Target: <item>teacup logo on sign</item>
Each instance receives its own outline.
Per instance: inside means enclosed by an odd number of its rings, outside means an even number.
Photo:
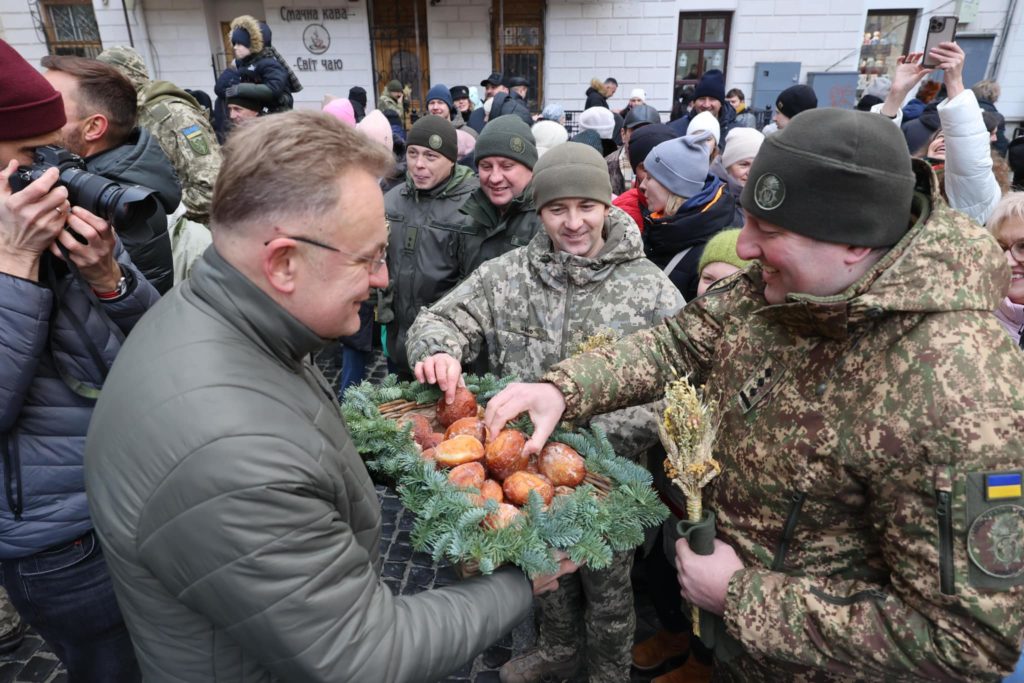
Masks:
[[[322,54],[329,49],[331,41],[330,35],[326,28],[320,24],[310,24],[305,29],[303,33],[303,43],[309,53],[316,55]]]

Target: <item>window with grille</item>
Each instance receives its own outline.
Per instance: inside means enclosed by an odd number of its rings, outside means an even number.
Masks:
[[[731,19],[731,13],[680,13],[675,68],[675,87],[696,83],[705,72],[714,69],[726,71]]]
[[[103,50],[94,10],[90,0],[39,0],[40,13],[47,39],[50,54],[59,55],[72,55],[93,58]]]

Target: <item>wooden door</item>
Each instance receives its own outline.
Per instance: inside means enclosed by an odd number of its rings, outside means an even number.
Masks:
[[[545,0],[492,0],[492,43],[494,68],[506,77],[517,76],[524,78],[529,82],[528,105],[532,112],[540,111],[543,99],[544,14]]]
[[[395,78],[411,89],[409,99],[410,109],[425,113],[425,97],[429,87],[429,64],[426,10],[426,0],[371,0],[370,27],[375,83],[378,97],[383,94],[387,83]]]

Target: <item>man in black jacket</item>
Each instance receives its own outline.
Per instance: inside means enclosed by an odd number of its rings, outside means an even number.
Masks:
[[[62,130],[65,148],[84,158],[88,170],[118,183],[139,185],[156,191],[159,207],[143,224],[114,226],[135,264],[162,295],[173,286],[173,264],[171,244],[167,228],[167,216],[174,212],[181,200],[181,188],[171,163],[156,140],[144,129],[136,127],[137,101],[134,86],[114,67],[95,60],[66,56],[47,56],[41,63],[49,70],[43,75],[63,97],[67,122]]]

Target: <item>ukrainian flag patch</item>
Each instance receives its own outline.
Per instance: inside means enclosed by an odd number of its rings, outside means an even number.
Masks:
[[[1011,499],[1022,497],[1022,476],[1020,472],[1014,473],[997,473],[985,475],[985,496],[987,501]]]

